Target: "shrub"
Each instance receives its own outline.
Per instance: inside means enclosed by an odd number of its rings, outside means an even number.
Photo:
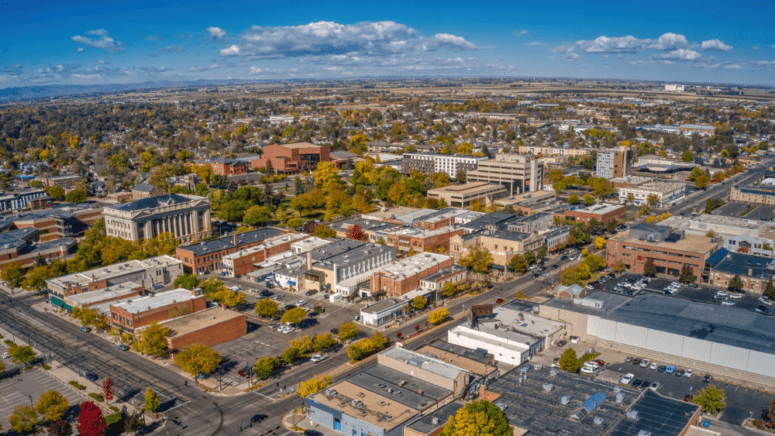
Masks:
[[[44,370],[49,370],[52,368],[49,365],[45,364],[43,364],[42,367]]]
[[[99,402],[104,402],[104,398],[100,395],[95,393],[90,393],[87,395],[92,398]]]
[[[110,406],[109,409],[114,412],[118,412],[121,410],[119,409],[115,406]]]
[[[68,383],[77,389],[80,390],[84,390],[85,388],[86,387],[82,385],[75,381],[71,381]]]
[[[119,412],[108,415],[108,416],[105,417],[105,422],[107,426],[120,422],[122,419],[122,414]]]

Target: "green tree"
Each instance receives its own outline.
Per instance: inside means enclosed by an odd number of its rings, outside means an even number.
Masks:
[[[24,270],[19,262],[10,262],[12,263],[7,263],[1,267],[0,272],[0,279],[1,279],[12,287],[19,287],[24,279],[25,275],[25,271]]]
[[[265,318],[273,318],[279,315],[279,309],[278,304],[276,301],[269,299],[262,299],[257,302],[255,306],[255,313]]]
[[[167,336],[169,333],[169,328],[156,322],[153,322],[140,331],[135,330],[135,340],[132,345],[132,349],[143,354],[149,354],[158,357],[162,357],[166,355],[168,345]]]
[[[38,414],[42,415],[44,420],[49,421],[55,421],[63,417],[69,408],[69,404],[66,398],[62,394],[55,390],[49,390],[40,395],[38,401],[35,405],[35,410]]]
[[[322,224],[315,227],[314,237],[315,236],[321,238],[329,238],[334,237],[336,236],[336,232],[327,225]]]
[[[681,269],[679,276],[679,280],[686,283],[692,283],[697,279],[693,272],[693,268],[688,264],[684,264]]]
[[[272,216],[272,211],[270,207],[264,206],[253,206],[248,208],[244,215],[243,220],[245,224],[256,226],[257,225],[264,225],[271,220]]]
[[[14,407],[13,412],[9,419],[11,425],[11,429],[16,432],[23,435],[26,434],[31,433],[39,422],[38,416],[31,406],[25,405],[21,405]]]
[[[186,347],[176,354],[173,362],[184,371],[195,377],[202,374],[210,374],[218,368],[222,360],[221,355],[216,351],[202,344],[195,343]]]
[[[10,353],[13,362],[17,364],[22,364],[25,366],[27,366],[35,360],[36,354],[31,346],[21,346],[13,348]]]
[[[544,259],[546,255],[548,250],[546,246],[544,246],[546,245],[542,246],[537,250],[536,255],[538,259]]]
[[[510,262],[510,266],[512,270],[518,273],[523,274],[527,271],[529,265],[526,261],[523,255],[519,254],[515,254],[512,258]]]
[[[282,315],[281,320],[282,323],[286,323],[297,324],[303,321],[306,317],[306,311],[301,308],[297,307],[288,310]]]
[[[581,365],[578,358],[576,352],[571,348],[567,348],[562,354],[559,361],[559,365],[560,369],[570,372],[578,372]]]
[[[656,275],[657,271],[657,269],[654,263],[654,259],[652,258],[647,258],[647,259],[644,265],[644,269],[643,274],[647,276],[652,276]]]
[[[735,275],[730,281],[728,285],[728,288],[733,291],[738,292],[743,289],[744,285],[740,276],[739,275]]]
[[[724,390],[720,389],[710,383],[706,388],[701,391],[692,401],[692,402],[701,406],[703,413],[716,413],[721,411],[726,407],[725,400],[726,399]]]
[[[579,202],[579,198],[577,194],[576,196],[575,194],[570,196],[569,197],[567,201],[570,204],[576,204]]]
[[[469,403],[458,410],[455,416],[450,417],[448,422],[443,428],[439,436],[512,436],[513,431],[501,409],[490,401],[484,400],[480,400]]]
[[[605,259],[604,259],[593,254],[589,254],[583,261],[589,268],[590,272],[594,272],[599,270],[605,267]]]
[[[257,360],[256,364],[254,366],[253,371],[256,376],[260,379],[266,379],[270,377],[274,372],[281,364],[280,358],[272,357],[265,357]]]
[[[339,326],[338,333],[338,337],[341,341],[345,341],[356,337],[360,332],[360,330],[356,324],[350,321],[346,321]]]
[[[459,263],[464,266],[480,274],[486,273],[493,261],[493,256],[487,248],[479,247],[474,247],[469,250],[468,254],[461,259]]]
[[[65,201],[72,203],[77,203],[76,204],[85,202],[88,196],[86,192],[82,189],[75,189],[65,194]]]
[[[318,335],[314,335],[311,339],[311,347],[313,352],[319,352],[324,351],[333,347],[338,343],[336,339],[334,339],[330,332]]]
[[[319,375],[309,380],[302,382],[298,383],[297,393],[303,398],[313,394],[331,385],[332,381],[330,376],[326,375]]]
[[[694,157],[691,151],[688,150],[684,152],[682,156],[682,160],[685,162],[692,162],[694,161]]]
[[[709,183],[709,179],[707,175],[703,174],[703,175],[699,176],[694,180],[695,184],[695,187],[699,189],[703,189],[707,187]]]
[[[659,197],[655,194],[649,194],[647,198],[647,202],[650,206],[655,207],[659,204]]]
[[[583,200],[584,204],[589,206],[590,205],[594,205],[596,202],[595,197],[589,194],[585,194],[587,195],[584,195]]]
[[[63,188],[56,186],[49,186],[43,188],[44,190],[53,200],[58,201],[62,200],[65,196],[65,192]]]
[[[149,387],[146,390],[144,398],[144,407],[146,411],[155,412],[161,407],[158,395]]]
[[[292,364],[302,357],[302,351],[297,348],[289,347],[282,352],[281,359],[289,364]]]
[[[529,265],[533,263],[535,260],[535,255],[532,250],[527,250],[524,254],[524,258],[525,262]]]
[[[173,285],[178,288],[182,288],[190,290],[199,287],[200,282],[196,275],[192,274],[181,274],[174,280]]]
[[[427,304],[427,300],[421,296],[417,295],[412,301],[412,306],[417,310],[422,310]]]
[[[765,292],[764,292],[766,296],[768,296],[771,300],[775,300],[775,283],[773,283],[773,280],[768,281],[768,282],[766,286]]]

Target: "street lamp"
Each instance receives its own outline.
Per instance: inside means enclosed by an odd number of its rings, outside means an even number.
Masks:
[[[28,395],[28,396],[30,400],[30,404],[33,409],[34,409],[33,401],[31,395]]]

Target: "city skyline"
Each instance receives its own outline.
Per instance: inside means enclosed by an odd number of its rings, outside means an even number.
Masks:
[[[568,2],[546,4],[493,2],[484,5],[459,2],[392,3],[390,7],[356,3],[325,4],[308,2],[290,4],[204,1],[195,3],[141,2],[118,6],[84,1],[76,7],[43,1],[3,5],[6,30],[0,40],[0,88],[46,85],[83,85],[137,83],[153,81],[321,79],[372,77],[559,77],[771,85],[775,76],[775,36],[771,25],[775,10],[773,4],[715,2],[680,4],[661,2],[639,10],[622,3],[581,4]]]

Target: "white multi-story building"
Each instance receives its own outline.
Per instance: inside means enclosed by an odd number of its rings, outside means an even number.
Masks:
[[[172,194],[138,200],[131,203],[105,207],[103,211],[107,235],[132,241],[151,239],[165,232],[172,233],[174,237],[186,242],[211,236],[210,200],[206,197],[178,194]]]
[[[648,198],[652,195],[656,195],[658,199],[657,207],[669,206],[684,200],[686,187],[683,183],[672,183],[659,181],[632,187],[623,187],[619,188],[619,198],[622,203],[627,202],[631,194],[633,198],[633,203],[638,204],[643,204],[648,202]]]
[[[544,166],[536,157],[520,154],[498,154],[495,158],[479,162],[478,168],[467,173],[467,182],[483,182],[499,184],[508,189],[511,196],[529,191],[537,191],[542,188],[544,176]]]
[[[453,155],[449,154],[425,153],[403,153],[402,169],[404,173],[409,174],[415,170],[419,171],[424,174],[437,173],[447,173],[452,179],[461,171],[466,172],[476,170],[478,163],[489,159],[485,156]]]

